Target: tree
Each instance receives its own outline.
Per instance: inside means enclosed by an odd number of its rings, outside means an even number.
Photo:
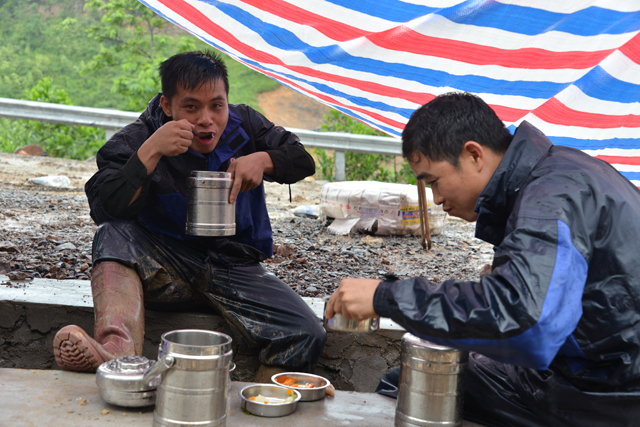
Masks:
[[[170,55],[196,49],[196,38],[186,35],[172,36],[165,30],[168,23],[143,4],[135,0],[86,0],[85,8],[101,14],[100,24],[91,25],[86,33],[101,45],[100,50],[84,68],[84,72],[95,71],[110,67],[118,67],[122,71],[114,79],[111,91],[125,96],[129,101],[128,110],[139,111],[145,109],[149,101],[161,88],[157,71],[159,64]],[[78,22],[73,18],[67,18],[62,26],[68,28],[73,26]]]
[[[41,145],[50,157],[62,157],[83,160],[95,154],[105,141],[105,129],[83,126],[74,126],[50,123],[39,121],[17,120],[5,120],[0,123],[0,147],[2,151],[12,152],[20,146],[31,144]],[[47,77],[39,81],[32,89],[27,92],[27,100],[51,103],[70,105],[70,100],[66,91],[54,87],[51,79]]]
[[[345,157],[345,167],[346,179],[355,181],[368,180],[375,180],[385,182],[402,182],[416,184],[415,176],[406,162],[400,159],[401,165],[399,169],[397,165],[398,158],[393,156],[374,154],[346,152]],[[355,119],[332,108],[329,114],[324,115],[324,122],[321,127],[321,131],[330,132],[342,132],[356,134],[383,136],[387,135]],[[325,150],[314,150],[320,164],[320,172],[325,179],[332,180],[334,175],[333,158],[328,155]]]

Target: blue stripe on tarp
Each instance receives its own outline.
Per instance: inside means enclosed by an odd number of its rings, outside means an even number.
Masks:
[[[407,22],[416,18],[447,9],[431,7],[398,1],[362,0],[355,1],[353,0],[325,0],[329,3],[332,3],[343,7],[346,9],[354,10],[364,14],[377,17],[389,21],[402,23]]]
[[[574,83],[583,93],[593,98],[620,103],[631,103],[640,102],[640,92],[637,84],[629,83],[615,78],[606,72],[599,64]]]
[[[531,7],[504,4],[489,0],[484,1],[470,0],[448,8],[435,8],[397,1],[363,0],[326,0],[332,3],[366,14],[394,22],[403,23],[433,13],[440,15],[456,23],[494,28],[519,34],[534,35],[552,31],[557,31],[584,36],[590,36],[600,34],[622,34],[640,30],[640,12],[622,12],[596,7],[590,7],[568,14],[558,13]]]
[[[619,171],[624,177],[631,181],[635,180],[636,181],[640,181],[640,172],[631,172]]]
[[[570,230],[567,224],[558,220],[558,238],[555,265],[539,319],[536,324],[521,334],[512,338],[491,340],[487,339],[470,339],[464,340],[442,339],[416,334],[431,342],[464,350],[475,351],[493,359],[506,363],[542,370],[546,370],[558,352],[575,329],[582,315],[582,297],[589,267],[586,260],[573,244]]]
[[[587,139],[581,139],[566,137],[561,137],[550,135],[546,135],[554,144],[583,150],[597,150],[609,148],[613,148],[622,149],[626,148],[633,149],[637,149],[640,145],[640,138],[616,138],[599,140]],[[629,156],[633,158],[637,156]]]
[[[320,47],[312,46],[300,40],[295,33],[277,26],[266,23],[253,15],[236,6],[221,3],[215,0],[208,0],[227,15],[244,24],[249,28],[260,29],[259,33],[265,42],[279,49],[304,53],[311,62],[318,64],[327,64],[338,65],[345,69],[370,73],[374,71],[377,75],[404,79],[435,87],[449,86],[461,90],[476,93],[488,93],[504,95],[520,96],[539,99],[548,99],[567,87],[571,83],[558,83],[546,81],[512,81],[495,79],[474,75],[457,75],[441,71],[423,68],[400,63],[392,63],[368,58],[352,56],[337,45],[333,45]],[[243,61],[261,69],[281,75],[286,75],[277,71],[273,71],[252,59],[247,59],[243,57]],[[333,89],[334,94],[350,98],[351,97]],[[298,77],[287,77],[299,81],[305,81]]]

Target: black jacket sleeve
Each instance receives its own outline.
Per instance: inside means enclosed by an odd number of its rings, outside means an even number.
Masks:
[[[108,176],[101,185],[99,194],[102,205],[107,213],[112,217],[120,219],[126,219],[131,218],[137,214],[146,204],[152,174],[147,175],[147,171],[146,166],[140,161],[136,151],[123,167],[116,172]],[[138,188],[141,188],[141,193],[135,201],[130,204],[131,199],[133,198]]]
[[[307,152],[297,136],[280,126],[276,126],[263,115],[249,107],[245,107],[250,127],[251,137],[255,140],[257,151],[266,151],[270,156],[274,164],[275,172],[273,179],[279,183],[289,184],[297,182],[315,173],[315,163],[311,155]]]
[[[148,196],[148,190],[154,173],[147,175],[146,168],[139,159],[137,155],[137,149],[147,139],[151,132],[146,124],[140,119],[116,133],[97,153],[96,160],[99,170],[85,185],[85,190],[91,210],[91,217],[98,224],[115,219],[127,219],[133,217],[144,205]],[[128,205],[139,187],[142,187],[141,196],[130,206]]]

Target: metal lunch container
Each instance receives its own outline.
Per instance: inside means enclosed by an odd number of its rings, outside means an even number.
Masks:
[[[323,319],[325,328],[336,331],[355,332],[376,332],[379,328],[379,318],[372,318],[359,321],[344,318],[341,314],[335,313],[333,317],[329,318],[326,318],[326,308],[329,298],[324,298]]]
[[[180,426],[217,427],[226,425],[228,392],[229,388],[229,373],[232,356],[231,344],[232,340],[227,334],[206,330],[177,330],[163,334],[161,338],[160,351],[158,364],[167,366],[157,390],[156,404],[154,412],[153,426],[175,427]]]
[[[155,362],[150,360],[143,356],[125,356],[103,363],[98,369],[96,373],[96,381],[101,398],[105,401],[112,404],[125,407],[142,407],[152,405],[156,402],[156,389],[160,381],[159,377],[152,378],[145,381],[144,375],[154,366]]]
[[[187,180],[187,211],[185,231],[188,235],[211,236],[224,236],[235,235],[236,231],[235,214],[235,205],[228,202],[232,182],[232,174],[225,172],[199,171],[192,171]]]
[[[462,426],[463,420],[462,412],[463,408],[464,384],[464,378],[468,362],[468,352],[434,344],[419,338],[407,332],[402,338],[401,347],[401,366],[398,396],[395,419],[395,426],[400,427],[457,427]]]

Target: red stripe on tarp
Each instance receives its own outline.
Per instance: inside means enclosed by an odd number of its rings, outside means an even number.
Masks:
[[[488,104],[494,111],[502,121],[509,122],[509,123],[514,122],[520,119],[529,113],[529,110],[515,108],[503,106],[504,105]]]
[[[630,128],[640,128],[640,115],[612,115],[591,113],[574,110],[568,107],[555,98],[551,98],[540,107],[531,112],[546,122],[559,125],[603,129],[609,129],[625,127]]]
[[[403,99],[421,105],[428,102],[436,96],[429,93],[423,93],[404,90],[393,86],[388,86],[374,82],[347,77],[329,73],[302,66],[288,66],[287,68],[300,74],[316,78],[328,82],[333,82],[342,84],[346,86],[356,88],[371,93],[393,98]]]
[[[326,18],[281,0],[242,0],[243,3],[250,5],[264,11],[280,17],[286,20],[314,28],[328,37],[338,42],[350,40],[365,36],[370,33],[334,20]]]
[[[619,49],[622,53],[634,62],[640,65],[640,33],[639,33]]]
[[[448,39],[439,38],[423,35],[406,26],[403,25],[378,33],[368,35],[367,38],[380,47],[392,50],[412,53],[424,56],[433,56],[478,65],[496,65],[510,68],[533,69],[584,69],[594,67],[616,49],[611,49],[592,52],[574,51],[555,52],[537,48],[505,49]]]
[[[593,157],[595,157],[611,164],[632,165],[640,166],[640,157],[631,157],[617,156],[601,155],[597,155]]]
[[[164,5],[208,34],[233,48],[245,56],[263,64],[272,64],[279,65],[303,75],[320,79],[324,81],[343,84],[350,87],[354,87],[367,92],[394,98],[404,99],[421,105],[431,100],[434,96],[428,93],[421,93],[409,91],[368,81],[360,80],[328,73],[302,66],[289,66],[276,57],[258,50],[240,41],[230,33],[208,19],[205,15],[189,4],[180,0],[158,0]],[[277,80],[283,80],[283,76],[271,74],[269,75]],[[261,69],[255,69],[264,74],[268,73]]]
[[[211,36],[237,49],[238,46],[242,47],[241,51],[247,56],[258,62],[275,64],[280,65],[285,65],[280,59],[275,56],[256,49],[242,42],[226,30],[213,22],[197,9],[188,3],[182,0],[157,0],[162,4],[194,25]]]

